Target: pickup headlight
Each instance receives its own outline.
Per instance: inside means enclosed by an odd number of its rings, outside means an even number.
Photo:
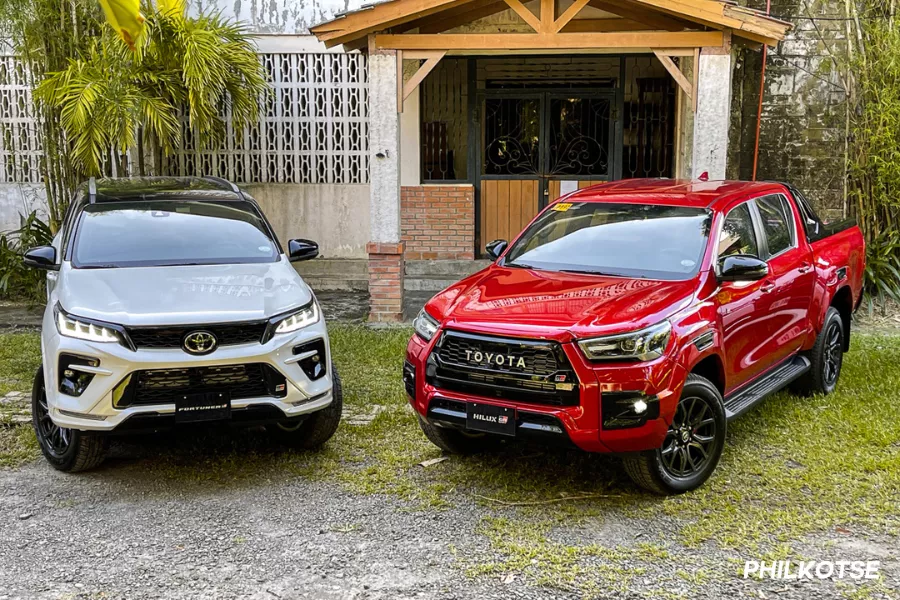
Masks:
[[[418,314],[414,322],[414,329],[417,334],[426,341],[430,341],[437,330],[439,325],[438,321],[429,315],[423,308]]]
[[[91,320],[78,318],[66,313],[61,307],[56,306],[56,315],[57,327],[60,334],[64,336],[88,341],[105,343],[110,342],[121,343],[122,339],[117,329],[112,326],[99,323]]]
[[[671,334],[671,325],[667,320],[663,322],[638,331],[622,334],[580,340],[578,344],[588,359],[594,361],[617,360],[627,360],[650,361],[663,355]]]
[[[275,334],[287,333],[291,333],[318,322],[320,318],[320,311],[317,303],[314,298],[310,303],[302,307],[295,312],[285,317],[278,321],[275,330]]]

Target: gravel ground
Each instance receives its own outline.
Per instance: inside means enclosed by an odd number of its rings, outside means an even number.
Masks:
[[[336,483],[308,479],[283,470],[276,454],[253,478],[206,482],[190,479],[195,457],[178,454],[198,447],[177,439],[119,441],[101,470],[76,476],[60,474],[38,460],[16,470],[0,471],[0,598],[233,598],[404,599],[581,598],[552,581],[539,581],[515,571],[470,577],[467,568],[502,559],[483,533],[484,519],[517,519],[519,509],[487,506],[461,490],[452,495],[449,509],[429,509],[391,497],[351,493]],[[647,521],[606,515],[581,522],[577,527],[556,526],[549,536],[553,544],[633,548],[653,540],[653,553],[600,555],[587,568],[612,569],[608,588],[595,590],[600,598],[843,598],[858,587],[818,581],[792,582],[744,580],[737,574],[744,560],[760,557],[722,552],[709,543],[692,550],[670,540],[680,524],[676,517]],[[900,546],[895,538],[832,532],[793,546],[806,559],[882,560],[883,585],[861,597],[895,598],[900,585]],[[176,449],[176,470],[157,470],[156,456]]]

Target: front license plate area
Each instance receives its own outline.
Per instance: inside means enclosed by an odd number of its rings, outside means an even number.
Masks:
[[[187,423],[211,421],[226,420],[231,418],[231,400],[228,392],[209,392],[183,395],[176,398],[175,419],[176,423]]]
[[[470,402],[467,407],[466,429],[474,431],[510,436],[516,436],[516,413],[515,409],[480,403]]]

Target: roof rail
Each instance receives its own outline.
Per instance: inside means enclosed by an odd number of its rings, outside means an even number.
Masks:
[[[96,179],[94,177],[90,177],[88,185],[88,189],[89,203],[91,204],[95,204],[97,195]]]
[[[238,186],[232,182],[223,178],[211,176],[202,176],[201,179],[214,183],[218,184],[238,194],[242,193],[241,192]]]

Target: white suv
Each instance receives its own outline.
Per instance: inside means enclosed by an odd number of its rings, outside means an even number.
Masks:
[[[255,201],[230,182],[213,178],[139,178],[93,181],[82,186],[71,203],[62,226],[52,245],[28,250],[25,264],[48,271],[48,300],[42,326],[42,367],[36,375],[32,394],[33,424],[44,455],[56,469],[80,472],[102,462],[109,432],[152,431],[218,421],[266,425],[275,435],[304,448],[321,445],[335,433],[342,413],[342,394],[339,376],[332,363],[326,326],[314,295],[289,262],[316,258],[319,246],[307,240],[291,240],[286,254]]]

